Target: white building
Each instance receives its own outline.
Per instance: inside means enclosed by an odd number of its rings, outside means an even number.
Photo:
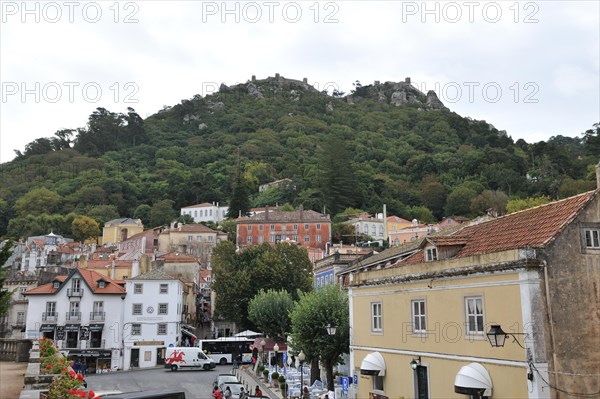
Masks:
[[[34,272],[38,268],[42,268],[54,263],[56,262],[49,262],[49,255],[58,253],[57,251],[59,246],[68,242],[72,242],[74,240],[52,233],[44,236],[33,236],[28,238],[22,256],[22,270]]]
[[[170,276],[161,269],[155,269],[148,272],[126,280],[126,292],[124,318],[124,371],[133,368],[146,368],[164,364],[166,348],[170,345],[177,346],[183,346],[181,326],[184,300],[183,295],[184,284],[176,278]]]
[[[119,369],[122,338],[123,301],[126,293],[124,287],[111,279],[91,270],[73,268],[68,276],[58,276],[51,282],[29,290],[22,294],[28,298],[28,309],[26,319],[26,338],[35,339],[42,337],[53,339],[61,350],[68,352],[69,359],[86,362],[89,372],[94,372],[98,369]]]
[[[214,203],[203,203],[189,206],[181,208],[181,215],[188,215],[192,217],[195,223],[205,222],[209,222],[209,221],[217,223],[227,218],[228,206],[219,206],[218,201],[217,203],[213,202]]]

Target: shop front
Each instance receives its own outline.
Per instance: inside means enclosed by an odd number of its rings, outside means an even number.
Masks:
[[[52,324],[42,324],[40,327],[40,332],[42,337],[54,340],[55,339],[55,335],[56,325]]]
[[[112,365],[112,351],[103,349],[93,349],[77,349],[69,350],[68,355],[68,359],[78,363],[80,365],[86,365],[80,369],[81,371],[85,370],[85,374],[97,374],[111,371]]]

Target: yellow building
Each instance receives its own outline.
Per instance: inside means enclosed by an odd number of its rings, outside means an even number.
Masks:
[[[102,244],[105,246],[113,245],[126,240],[130,237],[143,231],[143,226],[140,219],[120,218],[121,219],[116,219],[106,222],[103,229]]]
[[[351,338],[350,353],[350,370],[358,382],[350,392],[350,398],[461,398],[470,397],[513,398],[556,398],[598,393],[600,389],[600,314],[588,307],[597,302],[597,283],[600,279],[600,209],[597,190],[566,199],[484,222],[465,226],[449,235],[431,235],[402,253],[395,249],[379,254],[376,262],[364,262],[341,273],[343,283],[349,293]],[[492,347],[491,341],[506,339],[504,346]]]

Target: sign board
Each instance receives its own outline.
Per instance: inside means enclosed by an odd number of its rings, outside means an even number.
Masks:
[[[355,373],[353,377],[353,384],[357,385],[358,383],[358,375]]]
[[[340,380],[342,387],[342,388],[344,392],[348,392],[349,386],[349,377],[341,377]]]
[[[132,345],[137,346],[162,346],[164,345],[164,341],[137,341]]]

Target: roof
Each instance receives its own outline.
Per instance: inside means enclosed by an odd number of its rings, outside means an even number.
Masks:
[[[203,203],[187,206],[180,208],[182,209],[195,208],[214,207],[218,207],[223,208],[227,206],[220,206],[213,203],[210,203],[206,202],[204,203]]]
[[[188,224],[181,225],[176,228],[168,229],[170,230],[165,230],[162,234],[183,232],[181,233],[217,233],[218,231],[212,229],[202,224],[197,224],[192,223]]]
[[[106,222],[104,226],[109,226],[123,224],[128,224],[141,225],[141,223],[139,219],[125,218],[117,218],[119,219],[114,219]]]
[[[128,238],[124,241],[122,242],[125,242],[138,239],[139,238],[146,236],[158,235],[159,233],[155,230],[157,229],[149,229],[133,235]]]
[[[397,216],[388,216],[387,219],[388,222],[403,223],[413,223],[410,221]]]
[[[109,260],[91,260],[87,261],[87,265],[86,268],[88,269],[101,268],[99,269],[112,267],[113,259]],[[128,268],[132,266],[132,260],[115,260],[115,268]]]
[[[82,269],[72,269],[72,270],[69,276],[58,276],[52,281],[57,280],[62,282],[59,288],[53,288],[53,282],[48,283],[27,291],[23,294],[28,295],[42,295],[55,294],[63,288],[66,282],[76,274],[80,275],[87,285],[90,290],[95,294],[124,294],[126,290],[113,280],[92,270]],[[102,280],[107,283],[104,288],[98,287],[97,280]]]
[[[529,247],[534,248],[544,248],[557,237],[564,229],[594,197],[598,191],[591,191],[576,196],[520,211],[494,219],[463,227],[462,224],[453,234],[443,237],[431,237],[427,239],[438,245],[458,245],[463,246],[454,257],[463,257]],[[398,265],[421,263],[423,259],[422,251],[420,251],[401,261]]]
[[[162,269],[157,268],[149,271],[143,274],[127,279],[128,280],[180,280],[177,278],[172,276],[167,273]]]
[[[197,262],[197,259],[195,257],[179,252],[170,252],[168,253],[167,253],[157,257],[158,259],[162,259],[167,263],[180,263]]]
[[[268,212],[260,213],[250,217],[243,217],[238,219],[236,223],[258,223],[281,222],[296,222],[300,223],[309,222],[320,222],[331,223],[329,215],[319,213],[311,210],[282,211],[269,209]]]

